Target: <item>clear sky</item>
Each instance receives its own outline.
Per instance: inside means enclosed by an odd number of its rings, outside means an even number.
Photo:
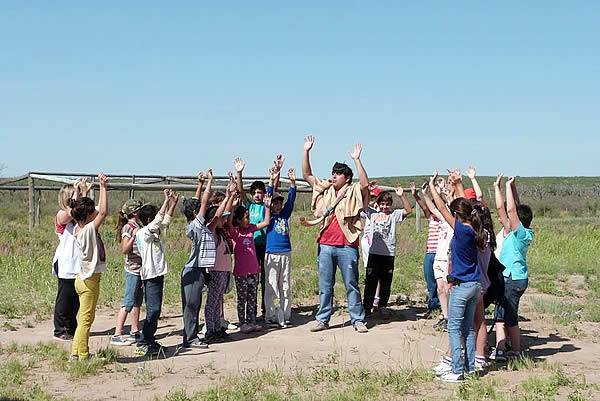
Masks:
[[[0,159],[5,177],[32,171],[58,171],[157,174],[193,174],[210,166],[220,175],[231,169],[234,156],[245,158],[247,175],[265,175],[276,153],[283,152],[289,165],[300,169],[303,137],[310,132],[317,137],[312,156],[314,174],[326,177],[334,161],[352,162],[347,152],[356,141],[364,144],[363,161],[369,176],[428,174],[435,168],[476,166],[483,176],[501,171],[511,175],[600,175],[600,1],[551,2],[545,1],[482,2],[352,1],[280,1],[180,2],[15,1],[0,3]]]

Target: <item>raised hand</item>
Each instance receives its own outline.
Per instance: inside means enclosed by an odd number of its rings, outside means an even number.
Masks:
[[[360,157],[362,150],[362,146],[360,143],[356,143],[358,144],[355,144],[353,150],[349,152],[350,157],[354,160],[358,160]]]
[[[470,165],[467,174],[467,175],[471,180],[475,179],[476,175],[476,169],[473,167],[471,166]]]
[[[109,179],[104,173],[100,172],[98,176],[98,180],[100,185],[100,187],[106,187],[107,183],[108,183]]]
[[[376,182],[375,180],[371,180],[368,187],[369,191],[372,191],[376,186]]]
[[[209,180],[213,180],[213,172],[212,168],[207,168],[206,173],[208,181]]]
[[[404,189],[401,184],[397,184],[395,192],[399,197],[404,196]]]
[[[429,186],[433,188],[434,187],[438,184],[437,183],[436,181],[438,176],[438,171],[436,170],[434,170],[434,172],[432,176],[430,178],[429,182]]]
[[[506,182],[506,185],[513,185],[514,181],[515,183],[515,178],[514,176],[510,176],[510,178],[509,176]]]
[[[310,135],[309,135],[305,137],[304,142],[304,150],[306,151],[310,151],[312,148],[315,142],[315,140],[314,136]]]
[[[280,173],[280,171],[275,167],[273,167],[269,169],[270,180],[272,180],[272,181],[276,180]]]
[[[416,186],[414,181],[411,181],[410,184],[411,195],[414,197],[417,196],[417,191]]]
[[[272,195],[270,193],[266,193],[264,196],[264,203],[266,208],[270,208],[271,206]]]
[[[180,194],[178,193],[173,193],[172,195],[172,199],[175,204],[177,204],[178,203],[180,198]]]
[[[198,180],[202,185],[205,181],[205,177],[203,173],[204,172],[199,172],[197,175]]]
[[[163,191],[164,196],[165,200],[169,200],[172,196],[172,190],[167,188],[166,187]]]
[[[503,173],[498,173],[495,181],[493,185],[495,186],[499,186],[501,183],[503,177]]]
[[[283,154],[278,154],[275,159],[274,161],[274,165],[276,170],[279,171],[282,169],[284,162],[285,158],[281,155]]]
[[[288,171],[288,177],[291,182],[295,182],[296,178],[296,173],[294,168],[290,168]]]
[[[236,172],[240,173],[244,170],[245,166],[245,164],[241,158],[240,157],[236,157],[234,160],[234,167],[236,171]]]
[[[229,195],[234,194],[237,188],[235,181],[229,180],[231,181],[227,184],[226,189],[226,190]]]

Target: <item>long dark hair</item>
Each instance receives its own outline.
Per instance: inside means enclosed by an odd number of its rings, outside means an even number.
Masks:
[[[87,197],[81,197],[77,199],[71,199],[69,203],[69,207],[71,208],[71,216],[79,223],[85,223],[85,222],[90,214],[94,213],[95,209],[95,203],[91,198]]]
[[[475,200],[472,200],[474,210],[476,211],[479,216],[482,223],[484,230],[488,231],[489,237],[489,246],[493,252],[497,246],[492,217],[489,208],[484,204]]]
[[[476,235],[473,245],[484,251],[487,240],[487,236],[484,230],[483,223],[479,214],[474,208],[470,201],[461,197],[453,200],[450,205],[451,212],[463,223],[467,222],[470,224]]]

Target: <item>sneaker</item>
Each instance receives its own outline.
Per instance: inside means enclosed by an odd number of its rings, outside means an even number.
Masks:
[[[285,320],[284,325],[285,323],[285,327],[289,327],[293,326],[292,322],[290,321],[292,320]]]
[[[379,297],[374,297],[373,306],[377,307],[380,299]]]
[[[474,361],[475,369],[476,372],[483,371],[487,368],[487,363],[485,357],[476,356]]]
[[[124,339],[121,335],[117,336],[116,335],[111,337],[111,339],[110,344],[116,346],[128,346],[133,344],[134,342],[131,341],[129,337]]]
[[[73,340],[73,336],[72,336],[69,334],[62,334],[58,335],[53,335],[53,339],[57,341],[64,342],[69,342]]]
[[[506,352],[506,355],[505,353],[507,359],[521,359],[524,357],[524,353],[511,350],[511,351]]]
[[[379,313],[382,319],[387,320],[389,320],[391,317],[391,312],[387,307],[383,307],[379,309]]]
[[[437,366],[433,368],[433,371],[436,376],[440,376],[451,372],[452,370],[452,363],[450,358],[446,356],[442,358],[440,362]]]
[[[494,360],[498,362],[506,362],[507,360],[506,354],[504,350],[500,349],[494,349],[490,355],[489,359],[492,360]]]
[[[252,332],[253,330],[253,326],[245,323],[241,325],[240,331],[244,334],[248,334]]]
[[[224,341],[225,341],[221,334],[221,332],[215,331],[216,332],[207,333],[202,341],[208,344],[220,343]]]
[[[258,324],[252,324],[248,326],[251,326],[252,330],[252,332],[261,332],[263,330],[263,326]]]
[[[273,328],[280,327],[279,322],[275,321],[276,320],[272,320],[268,319],[270,320],[265,320],[266,325]]]
[[[463,374],[456,374],[451,371],[449,372],[437,377],[440,380],[446,382],[455,383],[459,383],[464,381],[464,377]]]
[[[218,330],[217,333],[222,341],[230,341],[231,339],[230,335],[224,330]]]
[[[318,332],[329,329],[328,325],[320,321],[317,321],[311,326],[310,331],[313,332]]]
[[[359,333],[367,333],[368,331],[368,329],[365,323],[361,321],[362,322],[358,322],[354,327],[355,331],[356,331]]]
[[[223,329],[230,330],[237,330],[238,328],[239,327],[234,324],[223,318],[221,318],[220,323],[221,321],[221,326]]]
[[[79,356],[77,355],[71,355],[69,356],[69,360],[70,362],[74,361],[78,361],[79,360]]]
[[[443,318],[441,318],[437,323],[433,325],[433,328],[439,331],[445,332],[449,331],[447,329],[448,322],[447,319]]]
[[[134,343],[136,343],[142,340],[142,336],[143,337],[141,332],[137,331],[138,332],[134,332],[130,333],[129,337],[129,341],[133,344]]]
[[[136,345],[135,352],[136,355],[145,356],[152,356],[157,355],[159,354],[161,349],[161,345],[157,343],[152,343],[154,344],[140,344]]]
[[[183,347],[188,348],[208,349],[209,344],[199,338],[195,338],[192,342],[183,344]]]

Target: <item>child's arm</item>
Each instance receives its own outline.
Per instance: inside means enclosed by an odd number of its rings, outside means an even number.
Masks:
[[[272,196],[275,190],[276,191],[279,180],[280,172],[275,168],[277,167],[273,167],[269,169],[269,181],[267,189],[267,193],[270,193]]]
[[[98,212],[96,216],[93,221],[94,226],[97,232],[106,217],[108,212],[107,189],[108,177],[101,172],[98,176],[98,179],[100,187],[99,200],[99,207]]]
[[[148,233],[154,233],[159,232],[168,206],[172,192],[170,189],[164,189],[163,192],[164,196],[164,200],[162,205],[158,212],[153,221],[148,224]]]
[[[302,169],[303,177],[307,182],[312,189],[316,182],[316,177],[313,175],[310,163],[309,157],[309,153],[313,146],[315,141],[314,136],[310,135],[304,138],[304,142],[302,164]]]
[[[237,175],[237,189],[240,195],[240,199],[244,199],[245,201],[245,194],[243,186],[243,180],[242,175],[244,167],[245,169],[245,164],[241,158],[237,156],[234,160],[234,167],[236,171]]]
[[[404,212],[403,213],[403,217],[405,217],[412,213],[412,208],[410,204],[404,194],[404,190],[402,186],[399,184],[397,184],[396,189],[396,193],[402,201],[403,205]]]
[[[520,200],[519,196],[517,192],[516,185],[516,179],[512,182],[511,186],[514,199],[517,206],[520,205]]]
[[[423,193],[423,197],[426,204],[432,215],[436,217],[439,220],[443,220],[443,216],[442,215],[433,202],[426,193]]]
[[[264,197],[265,211],[264,220],[261,222],[256,224],[256,231],[257,231],[269,226],[270,222],[270,217],[271,201],[272,197],[271,195],[267,193]]]
[[[358,143],[354,145],[353,150],[349,152],[350,157],[354,160],[358,174],[359,182],[360,187],[363,198],[363,202],[366,204],[368,201],[370,196],[369,193],[369,181],[368,176],[360,159],[360,157],[362,150],[362,144]]]
[[[464,189],[462,181],[462,176],[460,170],[460,168],[458,168],[452,171],[448,170],[448,178],[454,186],[455,188],[455,194],[459,197],[465,197]]]
[[[179,200],[179,194],[175,194],[172,190],[169,190],[169,196],[170,204],[167,213],[162,221],[162,227],[165,229],[170,225],[176,206]]]
[[[424,215],[426,219],[429,219],[431,213],[426,203],[419,196],[414,181],[410,182],[411,193],[416,202],[420,207],[423,211]]]
[[[232,191],[230,188],[231,184],[227,184],[226,189],[225,196],[223,200],[219,205],[212,220],[207,226],[211,229],[217,224],[218,220],[223,214],[227,208],[231,209],[232,197]],[[235,191],[235,184],[232,190]]]
[[[277,174],[274,178],[275,178],[272,186],[274,191],[277,191],[278,189],[280,178],[280,173],[283,166],[284,160],[282,154],[278,154],[275,159],[274,162],[274,168]]]
[[[503,173],[498,173],[496,180],[493,185],[494,186],[496,210],[498,214],[500,222],[504,229],[504,235],[506,236],[510,231],[510,224],[504,205],[504,200],[500,186],[503,177]]]
[[[481,189],[477,181],[476,176],[476,170],[474,167],[470,166],[469,165],[469,169],[467,175],[470,179],[472,183],[472,185],[476,195],[476,199],[480,202],[484,201],[483,200],[483,194]]]
[[[513,185],[515,177],[510,176],[506,183],[506,193],[507,211],[509,223],[512,230],[516,231],[521,223],[519,219],[517,211],[517,207],[514,196],[512,190]]]
[[[295,169],[291,168],[288,171],[288,178],[290,181],[290,187],[288,193],[288,197],[281,214],[288,218],[290,217],[293,211],[295,202],[296,192],[296,176]]]
[[[430,179],[430,183],[431,193],[436,206],[439,211],[442,215],[443,219],[454,229],[455,225],[455,219],[447,208],[442,199],[440,195],[435,188],[436,184],[436,181],[438,174],[436,169],[433,176]]]
[[[194,198],[199,199],[201,198],[203,185],[205,181],[205,178],[203,172],[199,172],[197,176],[198,180],[198,185],[195,193]]]
[[[207,209],[209,205],[209,203],[211,192],[213,179],[212,168],[208,168],[207,171],[207,177],[206,188],[205,188],[202,196],[200,209],[199,214],[200,216],[204,216]]]

